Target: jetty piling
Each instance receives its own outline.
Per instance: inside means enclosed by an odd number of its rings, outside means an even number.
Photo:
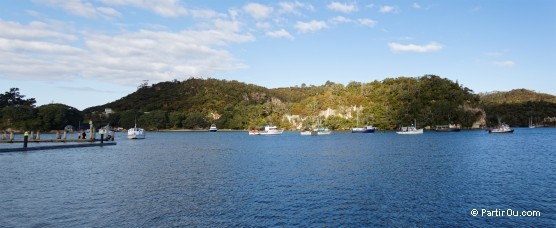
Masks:
[[[10,131],[10,140],[13,141],[14,139],[14,135],[13,131]]]
[[[40,131],[38,130],[37,129],[36,140],[40,140]]]
[[[25,148],[27,148],[28,138],[29,137],[29,133],[26,131],[24,134],[24,139],[23,148],[27,149]]]

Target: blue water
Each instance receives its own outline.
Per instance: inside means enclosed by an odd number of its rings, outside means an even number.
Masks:
[[[145,227],[192,226],[213,227],[232,226],[236,227],[267,226],[355,227],[384,226],[556,226],[556,128],[537,129],[516,129],[514,134],[489,134],[483,131],[465,131],[457,133],[426,132],[422,135],[397,135],[392,132],[368,134],[335,133],[329,136],[299,136],[299,132],[287,132],[280,136],[250,136],[245,132],[190,133],[148,133],[146,140],[127,140],[122,133],[116,136],[118,146],[7,153],[0,153],[0,226],[13,227]],[[540,211],[540,217],[481,216],[481,209],[491,210]],[[471,216],[471,209],[479,210],[479,216]]]

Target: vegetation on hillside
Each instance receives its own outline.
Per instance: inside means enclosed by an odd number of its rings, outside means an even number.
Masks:
[[[408,125],[417,120],[419,126],[433,126],[438,124],[459,123],[468,128],[477,119],[478,113],[464,109],[467,107],[478,107],[479,97],[469,89],[449,80],[432,75],[416,78],[404,77],[387,79],[368,83],[352,82],[345,86],[341,84],[328,81],[322,86],[307,86],[271,89],[239,82],[213,79],[197,79],[193,78],[183,81],[164,82],[140,88],[136,92],[111,103],[86,109],[84,113],[90,113],[98,121],[107,121],[112,125],[121,126],[125,128],[132,127],[135,117],[141,126],[151,129],[205,128],[212,123],[216,123],[219,128],[242,129],[258,127],[271,123],[287,129],[304,128],[312,126],[320,119],[323,125],[336,129],[348,129],[356,125],[356,116],[359,109],[360,125],[371,124],[383,129],[393,129],[403,125]],[[99,114],[106,108],[110,108],[117,112],[108,117]],[[325,110],[332,110],[334,114],[324,114]],[[285,116],[293,117],[295,121],[288,121]],[[218,119],[213,118],[213,114],[219,115]]]
[[[485,110],[488,126],[496,125],[499,119],[513,126],[526,126],[531,116],[535,123],[553,124],[548,117],[556,117],[556,100],[554,96],[521,89],[508,92],[498,92],[476,95],[470,89],[450,80],[433,75],[426,75],[422,77],[405,77],[391,78],[367,83],[351,82],[345,85],[328,81],[321,86],[307,85],[284,88],[270,89],[255,85],[225,80],[192,78],[182,81],[163,82],[151,85],[142,84],[137,91],[110,103],[85,109],[81,112],[74,108],[61,104],[52,104],[35,107],[35,99],[25,99],[16,87],[0,96],[0,129],[61,130],[67,125],[77,126],[92,119],[97,128],[107,124],[116,127],[130,128],[136,123],[140,126],[149,130],[172,129],[204,129],[214,122],[220,129],[246,129],[260,127],[266,124],[273,124],[285,129],[300,129],[312,127],[319,121],[325,126],[334,129],[348,129],[356,126],[358,116],[360,125],[373,125],[383,130],[392,129],[417,122],[418,127],[441,125],[456,123],[467,129],[483,117]],[[109,108],[113,112],[105,113]]]
[[[40,130],[44,131],[51,130],[61,130],[67,125],[77,126],[83,119],[82,114],[79,110],[69,106],[61,104],[51,104],[35,107],[35,98],[25,99],[25,96],[20,94],[18,88],[11,88],[10,91],[0,94],[0,129],[29,130]]]
[[[533,124],[540,125],[545,125],[552,126],[556,125],[554,118],[556,115],[556,96],[536,92],[524,89],[516,89],[508,92],[496,92],[481,94],[480,93],[481,105],[487,114],[487,120],[491,125],[495,125],[499,121],[507,123],[513,126],[519,126],[524,127],[529,125],[529,121],[532,119]]]

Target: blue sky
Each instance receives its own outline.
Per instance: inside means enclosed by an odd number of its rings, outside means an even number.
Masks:
[[[323,85],[327,80],[345,84],[351,81],[367,82],[402,76],[412,77],[433,74],[455,80],[476,92],[505,91],[517,88],[524,88],[556,95],[556,1],[512,1],[505,0],[471,1],[234,1],[208,0],[201,1],[167,0],[31,0],[27,1],[1,1],[0,6],[0,93],[16,86],[25,96],[36,98],[37,104],[62,103],[81,109],[110,102],[132,93],[144,79],[152,83],[196,77],[236,80],[272,88],[300,85]]]

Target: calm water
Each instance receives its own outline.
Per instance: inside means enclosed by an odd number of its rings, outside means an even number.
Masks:
[[[199,226],[208,227],[237,226],[340,226],[357,227],[380,226],[498,226],[503,225],[556,226],[556,129],[517,129],[514,134],[490,135],[483,131],[466,131],[458,133],[426,132],[422,135],[397,135],[393,132],[369,134],[336,133],[319,137],[301,136],[296,132],[287,132],[280,136],[248,136],[247,132],[189,133],[148,133],[146,140],[126,140],[122,134],[116,135],[118,145],[101,148],[68,149],[0,154],[0,226],[13,227],[28,226],[47,227],[107,227]],[[541,211],[540,217],[481,217],[481,209],[492,210]],[[476,217],[471,215],[472,208],[480,212]]]

